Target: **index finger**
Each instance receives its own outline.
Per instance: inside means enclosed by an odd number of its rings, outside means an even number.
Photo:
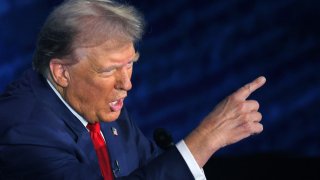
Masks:
[[[235,97],[240,100],[244,100],[248,98],[252,93],[265,84],[266,80],[267,79],[263,76],[260,76],[251,82],[242,87],[235,92]]]

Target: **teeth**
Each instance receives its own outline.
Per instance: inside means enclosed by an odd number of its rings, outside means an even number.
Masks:
[[[118,101],[114,101],[110,103],[110,105],[115,106],[116,105]]]

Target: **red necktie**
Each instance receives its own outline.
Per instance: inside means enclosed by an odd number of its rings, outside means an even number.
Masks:
[[[98,160],[102,175],[104,178],[104,180],[113,180],[113,177],[110,164],[110,159],[107,151],[107,147],[105,142],[101,134],[100,129],[100,125],[99,123],[89,124],[88,122],[87,127],[90,132],[90,136],[94,145],[94,148],[96,152],[98,159]]]

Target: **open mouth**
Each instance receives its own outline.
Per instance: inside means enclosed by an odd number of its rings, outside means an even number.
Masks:
[[[109,104],[110,107],[113,112],[120,111],[122,109],[123,105],[124,98],[120,98],[122,99],[119,99],[110,103]]]

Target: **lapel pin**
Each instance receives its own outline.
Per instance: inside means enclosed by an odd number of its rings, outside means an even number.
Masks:
[[[116,178],[119,172],[120,174],[120,168],[119,163],[116,159],[114,162],[114,166],[113,173]]]
[[[115,136],[118,136],[118,133],[116,128],[112,127],[111,130],[112,130],[112,134]]]

